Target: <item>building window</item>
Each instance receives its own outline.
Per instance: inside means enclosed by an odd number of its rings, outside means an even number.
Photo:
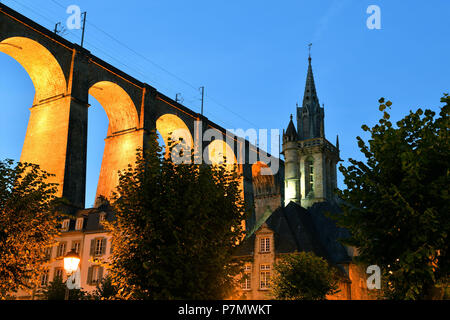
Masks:
[[[102,246],[103,242],[103,239],[96,239],[95,246],[95,247],[94,255],[101,255],[103,250]]]
[[[97,238],[92,240],[91,241],[91,247],[90,254],[94,256],[99,256],[105,254],[106,250],[106,238]]]
[[[62,282],[63,278],[63,274],[64,276],[63,269],[64,268],[55,268],[54,275],[54,279],[53,277],[54,282],[57,278],[60,278]]]
[[[266,264],[262,264],[261,266],[260,264],[260,288],[261,290],[265,290],[270,288],[270,265]]]
[[[244,276],[241,281],[241,289],[246,290],[250,290],[251,288],[251,265],[246,265],[244,271]]]
[[[66,242],[60,242],[57,248],[57,257],[63,257],[65,255],[66,251]]]
[[[314,191],[314,166],[312,161],[310,161],[309,164],[309,179],[310,191]]]
[[[101,212],[99,216],[99,221],[100,223],[104,222],[106,218],[106,214],[105,212]]]
[[[83,223],[84,219],[82,218],[77,218],[75,228],[75,230],[82,230],[83,226]]]
[[[44,249],[45,260],[47,260],[47,261],[51,259],[52,249],[52,247],[48,247]]]
[[[269,237],[265,237],[260,239],[260,251],[261,253],[265,253],[270,252],[270,239]]]
[[[67,231],[69,230],[70,220],[71,219],[64,219],[62,222],[62,223],[61,227],[62,231]]]
[[[72,249],[74,249],[78,255],[80,253],[81,243],[81,241],[72,241]]]
[[[314,167],[314,163],[311,157],[309,159],[305,161],[305,173],[304,177],[305,187],[305,197],[308,197],[309,194],[314,191],[314,171],[315,171]]]
[[[43,287],[47,286],[49,278],[49,270],[45,270],[47,271],[44,271],[40,278],[40,286]]]
[[[88,269],[88,276],[87,283],[90,285],[95,285],[101,282],[101,281],[103,277],[103,267],[96,265],[92,266]]]

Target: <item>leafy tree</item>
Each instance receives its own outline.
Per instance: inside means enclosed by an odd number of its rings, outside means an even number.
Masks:
[[[118,293],[117,287],[113,285],[112,280],[112,279],[109,275],[105,277],[104,277],[99,284],[98,283],[96,289],[94,292],[91,297],[92,298],[96,300],[112,300],[116,298]]]
[[[113,251],[110,269],[113,284],[118,287],[119,297],[126,299],[223,299],[235,285],[235,276],[239,271],[236,263],[231,263],[233,251],[239,240],[243,238],[242,222],[245,211],[239,185],[239,176],[236,169],[228,170],[224,164],[215,166],[195,164],[174,164],[170,157],[164,156],[153,132],[147,153],[138,152],[136,163],[120,174],[118,190],[112,201],[116,214],[116,220],[109,226],[113,237]],[[187,150],[181,141],[176,146],[181,150]],[[170,152],[175,147],[171,143]]]
[[[317,256],[311,252],[296,252],[285,256],[275,263],[274,267],[275,273],[272,282],[272,291],[276,299],[289,300],[324,300],[328,294],[333,294],[337,292],[337,275],[335,271],[324,259]]]
[[[14,166],[13,160],[0,161],[0,299],[5,299],[7,295],[22,289],[31,289],[35,287],[46,259],[45,249],[53,245],[53,241],[58,232],[56,215],[52,209],[52,205],[55,199],[56,184],[47,182],[52,175],[43,171],[36,165],[25,163],[18,163]]]
[[[337,192],[343,201],[344,213],[339,223],[350,230],[352,235],[346,243],[357,247],[359,252],[359,260],[368,264],[377,264],[382,270],[385,296],[389,298],[398,299],[414,299],[429,298],[434,286],[448,283],[449,267],[449,242],[448,237],[450,230],[449,188],[450,184],[449,173],[450,150],[449,127],[449,109],[450,97],[445,94],[441,101],[446,104],[441,108],[439,117],[435,118],[435,112],[421,109],[411,112],[394,126],[389,120],[390,116],[387,110],[391,108],[392,103],[383,99],[379,100],[383,116],[379,123],[371,128],[363,124],[362,129],[372,135],[368,143],[357,137],[359,147],[366,160],[365,162],[349,159],[350,165],[340,167],[347,189]]]
[[[63,281],[61,276],[56,276],[47,286],[47,287],[42,290],[42,295],[45,300],[65,300],[66,287],[66,283]],[[80,289],[70,289],[69,292],[69,300],[82,300],[86,297],[86,293]]]

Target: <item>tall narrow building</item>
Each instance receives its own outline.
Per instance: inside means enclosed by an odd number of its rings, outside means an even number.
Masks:
[[[337,178],[336,165],[340,160],[338,142],[334,145],[325,138],[324,121],[324,109],[320,105],[315,85],[311,62],[311,56],[308,59],[308,68],[305,89],[302,106],[297,106],[297,130],[292,119],[292,114],[287,130],[283,132],[283,154],[285,158],[285,205],[292,201],[297,203],[306,209],[316,202],[335,201],[334,191],[337,187]]]

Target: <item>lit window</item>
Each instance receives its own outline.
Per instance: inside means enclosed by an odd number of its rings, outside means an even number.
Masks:
[[[106,214],[105,212],[101,212],[99,217],[99,221],[101,224],[104,220],[105,222]]]
[[[270,252],[270,239],[269,237],[265,237],[260,239],[260,252],[264,253],[269,252]]]
[[[42,288],[43,287],[47,286],[48,282],[49,272],[47,269],[46,272],[45,270],[41,276],[40,280],[40,284]]]
[[[101,282],[103,275],[103,267],[97,265],[93,265],[95,266],[90,267],[88,271],[88,283],[91,285],[95,285]]]
[[[76,223],[75,230],[82,230],[83,226],[83,223],[84,219],[82,218],[77,218]]]
[[[96,242],[95,246],[95,250],[94,254],[96,255],[100,255],[102,252],[102,239],[97,239]]]
[[[62,221],[62,227],[61,225],[62,231],[68,231],[70,222],[70,219],[66,219]]]
[[[79,241],[73,241],[72,244],[72,249],[74,249],[78,255],[80,252],[81,242]]]
[[[65,255],[66,251],[66,242],[63,242],[59,243],[59,244],[57,248],[57,257],[61,257]]]
[[[98,256],[103,255],[106,251],[106,238],[97,238],[92,240],[91,241],[91,255]]]
[[[246,290],[250,290],[251,288],[251,267],[250,265],[246,265],[245,268],[244,276],[241,281],[241,289]]]
[[[56,278],[61,278],[59,279],[63,280],[63,268],[55,268],[54,275],[54,279],[52,280],[58,279]]]
[[[50,260],[51,258],[52,251],[52,247],[48,247],[44,249],[45,260]]]
[[[266,264],[262,264],[261,266],[260,264],[260,289],[264,290],[265,289],[269,289],[270,287],[270,265]]]

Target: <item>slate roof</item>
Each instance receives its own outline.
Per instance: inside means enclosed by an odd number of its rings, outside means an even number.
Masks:
[[[340,238],[344,238],[348,236],[348,232],[344,229],[337,227],[334,221],[325,215],[326,212],[341,213],[338,206],[327,202],[315,204],[310,208],[306,209],[295,203],[291,202],[284,208],[279,208],[272,213],[268,213],[264,214],[244,241],[237,249],[234,256],[250,256],[254,254],[254,250],[255,232],[265,223],[274,233],[275,253],[291,253],[297,251],[313,252],[317,255],[323,257],[333,264],[351,261],[344,246],[337,241]]]
[[[310,216],[317,231],[317,235],[320,241],[326,249],[328,255],[328,259],[334,263],[351,261],[346,249],[341,243],[336,240],[348,238],[350,234],[347,229],[343,228],[337,227],[335,221],[325,215],[327,212],[338,215],[343,213],[337,204],[326,202],[321,202],[313,205],[312,207],[308,208],[308,212],[310,212]]]
[[[76,218],[84,218],[82,232],[99,232],[104,231],[104,228],[100,222],[100,214],[105,214],[105,220],[110,222],[114,220],[114,213],[110,207],[106,206],[101,206],[97,208],[93,208],[78,210],[71,214],[66,216],[66,218],[70,217],[69,229],[66,231],[75,231]]]
[[[315,84],[314,79],[311,63],[311,57],[309,57],[308,60],[309,61],[305,89],[302,107],[307,109],[312,113],[320,107]]]
[[[296,141],[298,139],[298,135],[296,130],[292,119],[292,114],[290,120],[290,121],[288,125],[287,129],[285,133],[285,135],[291,139],[291,141]]]

